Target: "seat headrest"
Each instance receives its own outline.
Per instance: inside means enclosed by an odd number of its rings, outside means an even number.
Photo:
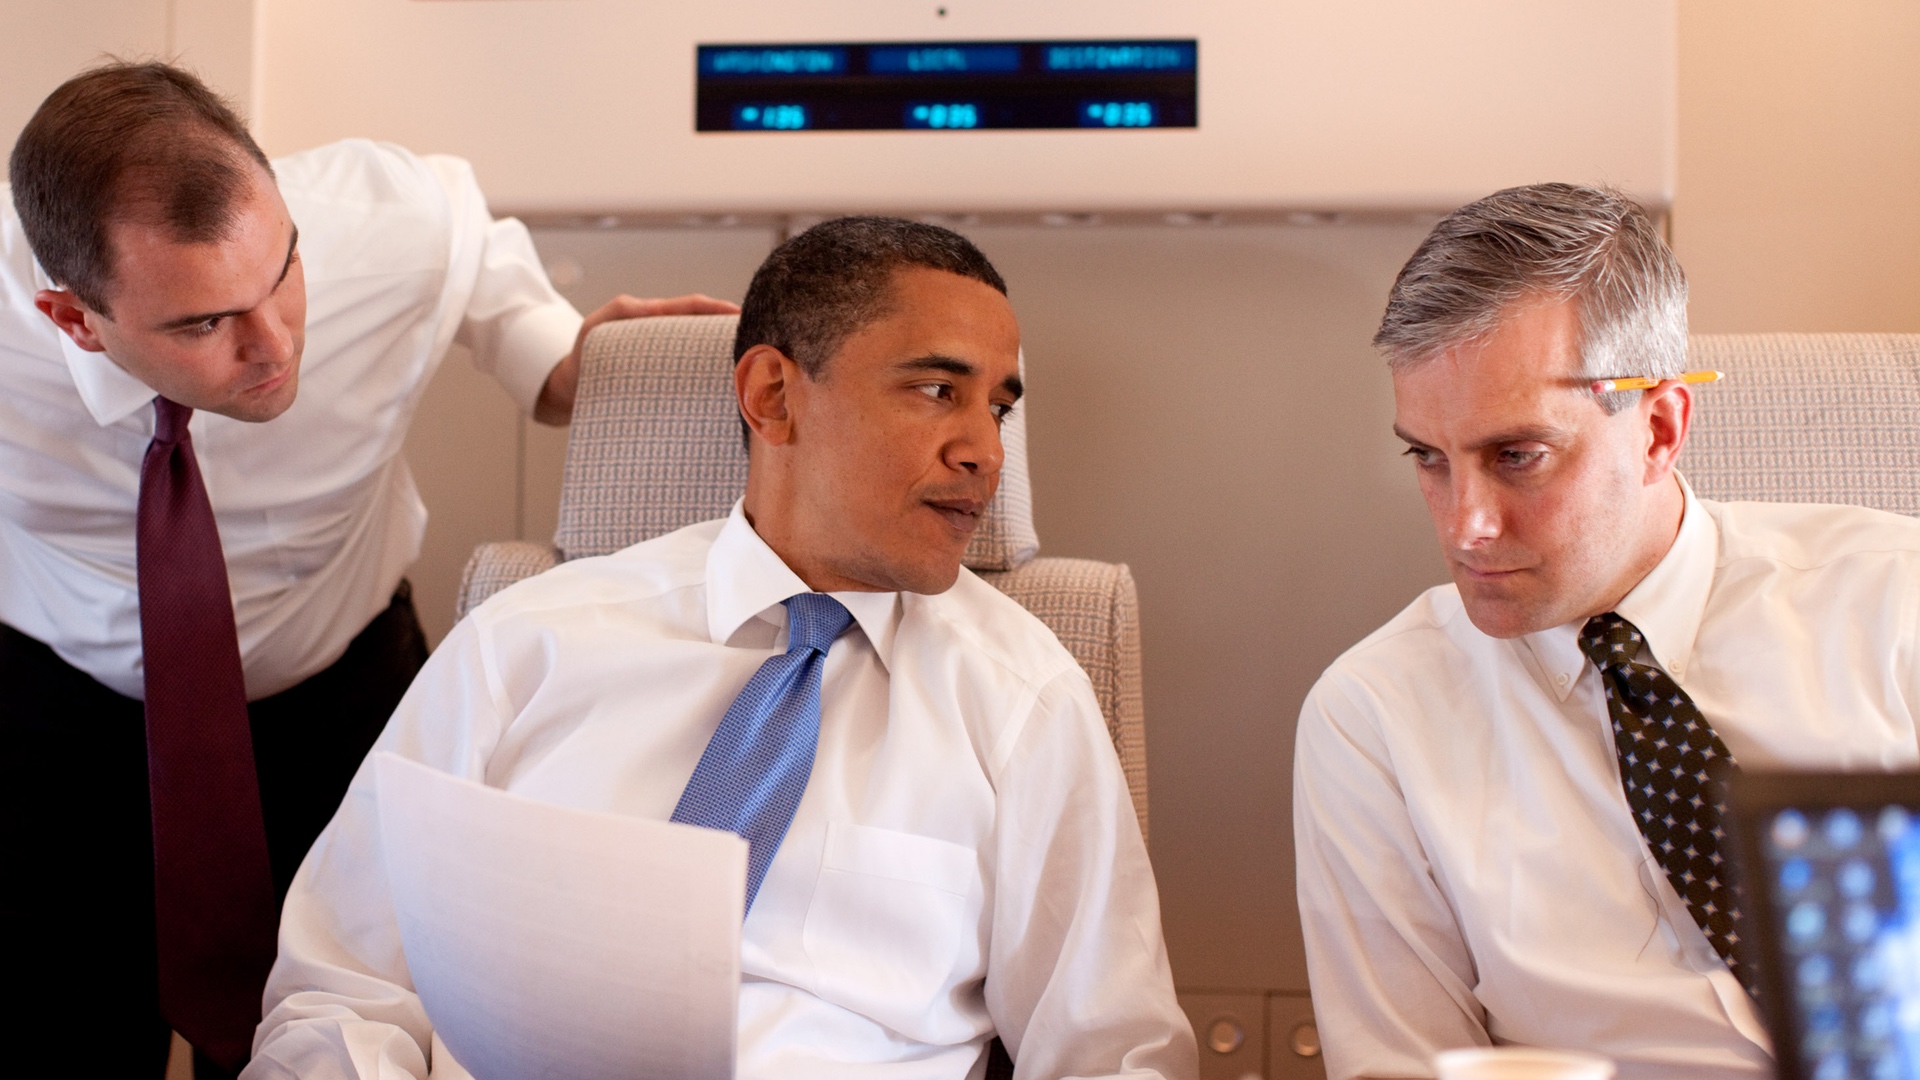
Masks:
[[[1678,465],[1700,496],[1721,500],[1846,503],[1920,516],[1920,334],[1767,333],[1692,336],[1687,366],[1725,371],[1730,378],[1698,389],[1691,432]]]

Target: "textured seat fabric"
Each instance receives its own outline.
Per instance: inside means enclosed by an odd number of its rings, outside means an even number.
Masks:
[[[1690,342],[1689,367],[1727,371],[1728,379],[1698,388],[1693,429],[1680,468],[1701,496],[1715,499],[1852,504],[1920,516],[1920,335],[1825,334],[1696,335]]]
[[[564,475],[558,528],[553,545],[516,541],[481,545],[467,564],[457,604],[460,617],[502,588],[567,559],[605,554],[694,523],[722,517],[745,490],[746,460],[731,381],[734,316],[654,317],[606,324],[588,336]],[[999,491],[962,561],[1046,623],[1089,673],[1129,786],[1144,835],[1148,817],[1136,589],[1126,566],[1071,559],[1036,558],[1023,410],[1016,409],[1002,430],[1006,456]]]
[[[523,541],[488,542],[477,548],[465,566],[456,602],[456,618],[464,618],[467,612],[495,593],[516,582],[556,566],[561,560],[559,550],[552,545]]]

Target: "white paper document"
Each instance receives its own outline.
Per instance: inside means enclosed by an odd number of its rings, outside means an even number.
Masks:
[[[476,1080],[710,1080],[732,1077],[747,843],[731,833],[545,804],[450,775],[383,751],[374,760],[385,859],[409,971],[439,1040]]]

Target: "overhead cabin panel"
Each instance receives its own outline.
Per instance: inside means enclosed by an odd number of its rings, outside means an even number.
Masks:
[[[1551,179],[1611,183],[1658,207],[1672,200],[1675,138],[1675,0],[1483,0],[1479,2],[1242,0],[1181,4],[1135,0],[708,0],[696,5],[594,0],[258,0],[253,111],[264,143],[277,153],[356,134],[470,157],[496,206],[531,213],[820,213],[855,208],[922,212],[1372,210],[1443,209],[1505,185]]]

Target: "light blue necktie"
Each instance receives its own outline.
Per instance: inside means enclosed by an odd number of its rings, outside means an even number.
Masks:
[[[764,663],[733,702],[704,751],[670,820],[735,833],[750,842],[744,910],[750,911],[761,882],[790,825],[810,777],[819,735],[821,682],[827,651],[853,619],[844,605],[826,594],[802,593],[784,601],[789,617],[789,649]]]

